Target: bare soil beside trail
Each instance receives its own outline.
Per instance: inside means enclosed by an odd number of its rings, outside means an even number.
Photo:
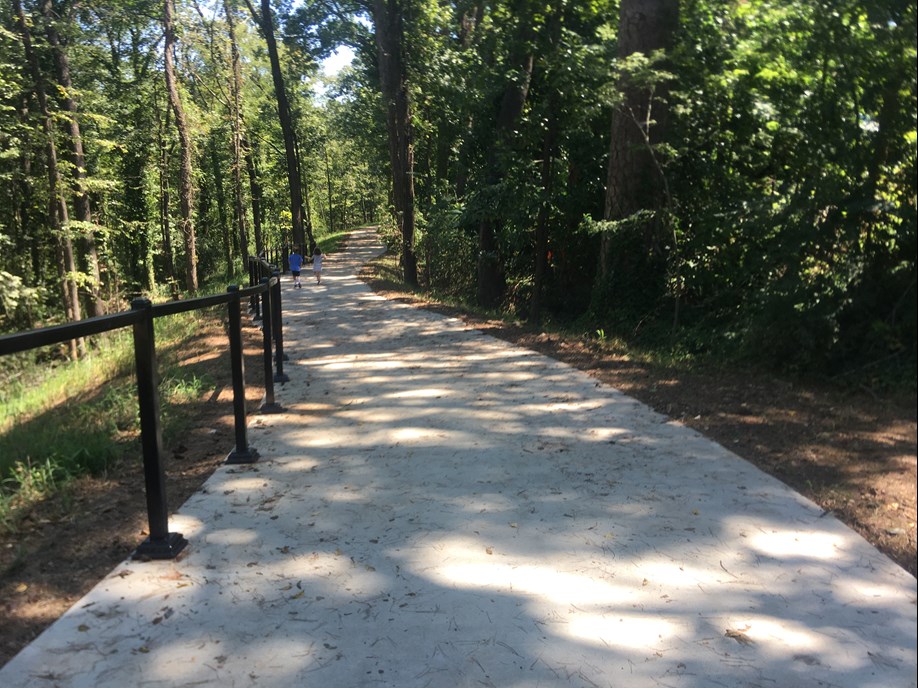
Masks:
[[[868,390],[851,391],[813,383],[785,380],[760,371],[718,368],[690,371],[678,371],[638,361],[602,347],[597,342],[545,333],[481,317],[404,291],[403,285],[381,277],[381,271],[372,264],[365,267],[360,277],[381,296],[462,319],[476,329],[567,363],[620,390],[713,439],[791,487],[843,521],[914,576],[916,572],[916,457],[918,453],[918,418],[915,394],[879,396]]]
[[[0,534],[0,667],[6,663],[123,561],[146,538],[148,525],[139,446],[135,437],[127,439],[129,455],[104,475],[83,477],[70,484],[62,493],[34,506],[15,532]],[[232,394],[227,337],[219,322],[202,319],[199,335],[182,355],[180,365],[216,383],[204,397],[177,410],[185,417],[187,430],[164,448],[167,505],[174,511],[195,493],[235,446]],[[253,327],[243,328],[248,410],[255,413],[264,395],[261,330]]]

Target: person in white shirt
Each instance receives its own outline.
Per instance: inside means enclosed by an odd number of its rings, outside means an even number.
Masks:
[[[324,257],[320,247],[316,246],[314,252],[312,259],[313,267],[313,272],[316,278],[317,285],[321,283],[322,262]]]

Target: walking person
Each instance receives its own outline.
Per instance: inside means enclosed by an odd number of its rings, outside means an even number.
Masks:
[[[303,257],[297,250],[295,246],[292,253],[288,257],[288,262],[293,280],[294,288],[302,288],[300,277],[303,260]]]
[[[321,279],[322,265],[324,256],[319,246],[316,246],[312,258],[313,268],[313,272],[316,278],[316,283],[321,285]]]

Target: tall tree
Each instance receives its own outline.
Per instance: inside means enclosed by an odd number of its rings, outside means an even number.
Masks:
[[[500,184],[504,179],[516,124],[524,111],[529,92],[534,64],[535,13],[527,0],[520,0],[513,5],[511,15],[516,24],[511,41],[507,66],[507,79],[502,90],[495,125],[495,144],[489,148],[487,159],[487,184],[493,188]],[[479,246],[477,296],[479,305],[488,308],[497,307],[504,290],[504,285],[497,237],[501,219],[486,211],[478,227]]]
[[[232,156],[234,219],[244,265],[249,256],[249,245],[246,221],[246,214],[243,197],[242,169],[243,161],[243,126],[241,100],[242,88],[241,58],[236,37],[235,22],[235,6],[232,0],[224,0],[223,5],[230,44],[230,54],[232,79],[230,88],[231,98]]]
[[[405,13],[410,0],[373,0],[372,9],[376,41],[380,83],[386,114],[389,154],[392,176],[394,206],[402,243],[402,265],[405,281],[414,287],[418,284],[417,260],[414,247],[415,235],[414,151],[411,118],[411,106],[405,54]]]
[[[77,272],[71,240],[66,232],[68,221],[67,207],[62,191],[52,115],[49,105],[39,61],[33,46],[29,24],[20,0],[14,0],[13,7],[17,18],[24,50],[33,81],[34,92],[42,118],[42,125],[45,137],[49,191],[48,196],[48,222],[56,241],[58,257],[58,269],[66,314],[69,320],[81,320],[81,311],[78,290],[75,277]],[[81,347],[79,340],[72,340],[70,344],[71,356],[75,358],[79,355]]]
[[[663,139],[666,124],[665,94],[645,83],[633,83],[626,73],[619,86],[623,95],[612,116],[604,216],[604,220],[624,220],[642,211],[658,209],[662,204],[662,181],[650,147]],[[679,0],[621,0],[619,12],[618,54],[621,61],[638,53],[649,58],[653,53],[671,48],[678,24]],[[598,280],[607,280],[611,271],[609,233],[603,235]],[[644,236],[647,250],[654,250],[660,221],[655,219],[644,223]]]
[[[180,148],[179,200],[180,208],[180,227],[184,245],[185,261],[185,288],[192,294],[196,293],[198,286],[196,244],[196,239],[193,221],[194,193],[192,155],[192,145],[188,125],[179,93],[175,72],[173,54],[175,46],[175,33],[172,0],[164,0],[164,12],[163,16],[165,36],[164,49],[164,68],[166,85],[171,109],[174,115]]]
[[[290,206],[293,244],[302,246],[306,245],[307,235],[304,220],[304,210],[299,163],[292,114],[280,62],[275,34],[273,12],[269,0],[261,0],[260,11],[256,10],[250,0],[246,0],[248,7],[266,42],[271,66],[271,70],[277,104],[277,110],[284,141],[287,176],[290,195]],[[308,241],[311,250],[316,243],[310,231]]]
[[[240,142],[244,157],[249,184],[252,210],[253,230],[256,255],[262,256],[264,249],[264,243],[262,225],[262,188],[257,169],[254,150],[248,139],[247,135],[243,132]]]
[[[89,311],[92,316],[102,315],[106,311],[104,300],[101,295],[101,274],[90,203],[83,140],[71,76],[69,59],[57,28],[51,0],[42,0],[41,11],[45,19],[45,30],[54,55],[54,61],[59,85],[60,99],[66,113],[69,125],[69,134],[68,141],[71,149],[73,202],[76,220],[80,223],[79,232],[81,248],[86,260],[89,276]]]
[[[158,160],[159,202],[158,206],[160,231],[162,240],[162,251],[164,258],[166,277],[170,284],[174,284],[177,278],[171,232],[171,189],[169,179],[170,159],[171,151],[166,133],[169,123],[169,109],[165,110],[157,119],[157,133],[159,153]]]

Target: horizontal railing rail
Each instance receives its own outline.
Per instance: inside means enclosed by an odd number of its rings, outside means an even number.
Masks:
[[[129,311],[18,333],[0,336],[0,356],[12,354],[132,326],[141,432],[141,441],[149,527],[149,535],[136,549],[132,556],[141,559],[167,559],[175,557],[188,543],[181,533],[169,532],[164,472],[159,394],[156,382],[157,366],[153,320],[157,318],[226,304],[229,324],[228,332],[233,391],[235,447],[226,458],[226,463],[251,463],[258,460],[258,452],[248,444],[241,319],[241,298],[255,299],[262,323],[265,396],[260,409],[264,414],[282,410],[275,400],[273,382],[289,380],[283,372],[283,344],[279,274],[263,261],[258,261],[256,271],[250,266],[250,285],[245,288],[230,284],[226,293],[156,304],[145,298],[133,299]]]
[[[0,336],[0,355],[14,354],[33,349],[56,344],[78,338],[85,337],[133,325],[140,317],[136,312],[127,311],[120,313],[90,318],[73,323],[59,325],[8,335]]]

